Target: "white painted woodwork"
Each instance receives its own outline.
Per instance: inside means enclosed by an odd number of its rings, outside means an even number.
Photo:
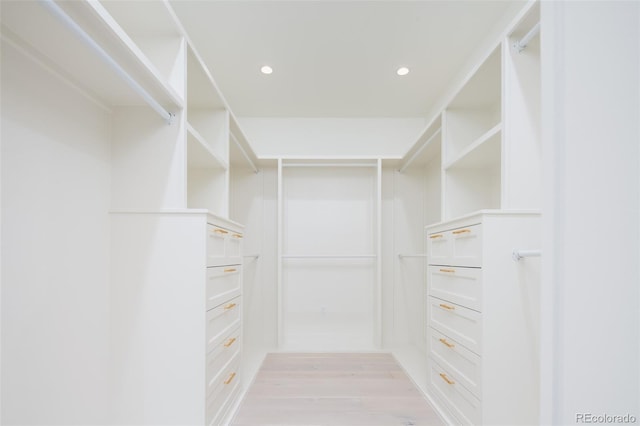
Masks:
[[[481,357],[468,349],[462,344],[450,337],[437,331],[436,329],[429,329],[428,354],[435,363],[443,366],[445,370],[450,371],[454,374],[458,382],[478,398],[480,398],[482,373]]]
[[[442,403],[442,407],[462,424],[536,424],[539,420],[539,398],[540,380],[538,367],[540,360],[539,336],[540,307],[538,294],[540,287],[540,258],[527,258],[517,262],[510,256],[514,247],[540,247],[540,215],[534,212],[496,211],[487,210],[451,221],[447,221],[427,227],[427,239],[433,235],[469,236],[471,229],[480,230],[473,239],[474,243],[468,265],[461,261],[450,264],[436,264],[428,257],[430,271],[445,269],[452,275],[465,271],[475,277],[481,292],[478,297],[460,297],[454,292],[449,293],[442,291],[443,284],[429,275],[428,337],[430,348],[429,356],[431,391]],[[466,369],[458,366],[466,364]]]
[[[238,353],[234,358],[230,360],[215,378],[210,383],[211,391],[208,391],[206,411],[207,413],[205,423],[206,425],[215,426],[224,422],[225,415],[227,414],[226,409],[234,397],[234,391],[237,391],[240,386],[241,380],[241,376],[239,371],[240,367],[240,357]]]
[[[482,290],[481,271],[477,268],[429,265],[428,268],[428,275],[427,279],[430,284],[430,294],[440,299],[450,300],[454,303],[479,311],[482,304]]]
[[[241,268],[233,266],[225,266],[221,267],[213,267],[207,268],[207,280],[206,287],[207,309],[210,309],[229,299],[233,298],[241,293]]]
[[[1,278],[2,282],[1,313],[1,424],[70,424],[74,423],[108,424],[109,305],[110,235],[108,214],[110,187],[110,136],[111,116],[103,109],[47,70],[3,38],[0,48],[1,80],[0,168],[1,172]]]
[[[375,346],[376,322],[379,317],[376,306],[379,302],[377,272],[378,198],[377,192],[379,172],[371,162],[347,163],[343,166],[325,165],[321,162],[293,161],[282,164],[282,205],[281,308],[283,348],[290,350],[322,350],[326,348],[345,350],[371,349]]]
[[[587,411],[625,416],[626,412],[640,419],[640,286],[640,225],[639,221],[640,201],[640,80],[640,4],[636,2],[597,2],[593,3],[541,2],[542,131],[543,174],[542,199],[544,208],[542,241],[543,263],[541,302],[545,309],[541,330],[542,424],[563,424],[576,422],[576,413]],[[600,243],[611,241],[613,246],[605,248]],[[577,43],[589,48],[578,50]]]
[[[241,234],[242,227],[202,211],[184,210],[173,212],[124,212],[111,214],[112,243],[111,258],[112,267],[110,307],[120,314],[111,318],[111,351],[113,358],[111,369],[112,422],[117,423],[154,424],[163,423],[182,423],[203,424],[206,417],[219,415],[207,411],[206,370],[210,358],[216,358],[221,339],[241,326],[242,306],[239,285],[242,263],[227,266],[222,269],[236,269],[231,274],[236,275],[236,290],[220,294],[213,300],[206,297],[211,295],[207,276],[220,270],[215,267],[207,268],[207,236],[211,227]],[[239,340],[234,347],[242,348]]]
[[[429,367],[429,382],[434,393],[457,418],[456,423],[475,425],[483,424],[481,412],[482,412],[482,402],[461,384],[459,377],[454,370],[448,370],[441,368],[439,364],[432,362]]]
[[[2,22],[6,27],[7,33],[12,33],[37,51],[43,53],[48,63],[53,65],[53,69],[77,83],[82,88],[108,105],[146,105],[141,97],[133,91],[110,69],[103,63],[89,47],[82,42],[40,4],[34,1],[8,2],[2,5]],[[183,106],[179,83],[170,84],[170,65],[162,66],[167,60],[160,61],[155,56],[152,61],[146,53],[173,56],[173,67],[178,67],[184,54],[184,47],[178,39],[182,36],[173,31],[174,36],[164,39],[169,42],[161,48],[143,51],[98,2],[62,2],[58,5],[74,19],[110,54],[117,59],[118,63],[131,75],[159,102],[164,105],[169,105],[173,113]],[[168,13],[163,2],[152,6],[155,10],[153,15],[157,17]],[[158,70],[158,66],[164,68],[163,72]]]
[[[480,354],[482,351],[482,315],[478,312],[460,305],[457,305],[445,299],[444,300],[429,296],[427,309],[429,314],[428,319],[429,326],[438,330],[442,333],[460,342],[474,352]]]
[[[638,236],[638,32],[640,9],[634,2],[542,4],[542,32],[519,54],[511,46],[540,19],[537,3],[528,2],[513,22],[490,33],[444,90],[425,118],[289,117],[235,118],[207,66],[166,2],[60,2],[60,6],[96,39],[132,77],[175,116],[170,126],[163,121],[89,49],[35,1],[2,2],[2,410],[1,423],[58,424],[220,424],[228,420],[265,352],[281,348],[332,350],[392,348],[404,356],[408,369],[449,423],[500,424],[573,422],[575,413],[587,407],[594,412],[638,413],[638,286]],[[540,259],[511,260],[512,249],[543,249],[542,290],[539,294]],[[540,209],[544,210],[542,231],[524,219],[512,209]],[[594,242],[615,239],[617,250],[605,252],[583,242],[587,234]],[[597,316],[609,294],[616,294],[616,306]],[[435,240],[424,234],[425,224],[444,237]],[[33,246],[46,254],[34,265]],[[615,219],[605,226],[593,226],[612,213]],[[373,406],[389,404],[389,399],[375,399]],[[314,405],[309,399],[298,398],[300,406]]]
[[[522,19],[503,43],[503,131],[505,143],[502,152],[504,159],[503,164],[502,198],[504,207],[515,209],[539,208],[541,204],[542,169],[541,118],[541,70],[540,35],[533,38],[524,50],[520,52],[513,48],[513,44],[527,33],[535,24],[540,22],[539,4],[536,4],[528,15]]]
[[[220,335],[215,344],[212,348],[207,357],[206,373],[207,395],[211,393],[216,378],[220,376],[225,367],[236,354],[240,351],[241,341],[241,327],[237,327],[228,332]]]

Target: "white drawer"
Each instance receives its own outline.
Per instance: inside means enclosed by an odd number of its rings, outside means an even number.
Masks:
[[[478,224],[440,232],[430,232],[427,239],[427,252],[429,264],[441,265],[479,267],[482,265],[482,226]]]
[[[477,398],[459,383],[459,379],[454,373],[443,368],[435,362],[430,361],[429,377],[430,385],[436,394],[441,398],[454,414],[463,424],[474,425],[478,425],[482,424],[482,412],[480,400]]]
[[[211,424],[213,420],[218,418],[221,410],[223,409],[228,398],[231,394],[235,387],[239,385],[240,379],[239,374],[240,360],[240,356],[238,353],[213,380],[208,385],[211,389],[206,398],[206,406],[205,410],[206,424]]]
[[[240,349],[240,327],[233,329],[233,330],[217,341],[212,351],[207,354],[206,363],[207,395],[210,395],[213,391],[216,384],[216,379],[223,369],[235,355],[239,353]]]
[[[428,268],[428,277],[430,289],[430,295],[446,300],[449,300],[457,304],[479,311],[481,311],[482,295],[482,281],[481,283],[482,270],[478,268],[472,268],[445,266],[430,266]]]
[[[207,353],[215,349],[215,345],[218,340],[232,329],[238,326],[240,322],[241,302],[241,297],[236,297],[211,310],[207,311],[207,322],[206,326],[207,342]]]
[[[452,257],[452,251],[450,235],[446,232],[436,232],[434,233],[430,233],[427,238],[427,257],[429,264],[442,265],[449,265]]]
[[[214,225],[208,224],[207,227],[207,265],[209,266],[218,264],[217,259],[224,258],[226,257],[226,243],[227,237],[231,232],[227,230]]]
[[[478,354],[481,354],[481,345],[482,329],[481,314],[478,312],[447,301],[432,297],[429,297],[429,324],[435,329],[457,341],[468,349]]]
[[[242,250],[242,244],[243,234],[235,232],[231,232],[227,237],[226,256],[229,257],[237,257],[241,256]]]
[[[481,390],[481,358],[476,354],[470,351],[456,341],[432,328],[429,328],[428,348],[430,357],[447,370],[452,372],[458,380],[459,383],[472,393],[479,399],[482,399]]]
[[[213,308],[230,299],[239,295],[241,288],[241,272],[242,268],[239,264],[234,266],[216,267],[207,268],[207,274],[206,295],[207,299],[206,308],[208,310]]]

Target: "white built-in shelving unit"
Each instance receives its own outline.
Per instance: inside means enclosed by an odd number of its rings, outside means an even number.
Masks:
[[[278,345],[281,350],[310,351],[331,348],[344,351],[380,349],[382,342],[381,244],[382,162],[380,158],[290,158],[278,160],[277,218],[278,240],[277,278],[278,292]],[[313,197],[309,197],[312,187]]]
[[[230,140],[229,125],[229,112],[209,72],[200,59],[196,52],[190,47],[187,57],[187,154],[188,163],[187,172],[187,205],[191,208],[204,208],[223,216],[228,216],[229,156],[229,144]]]
[[[109,310],[115,314],[105,318],[109,334],[109,390],[105,390],[110,409],[105,423],[151,424],[168,423],[206,424],[223,422],[240,391],[241,374],[236,361],[222,365],[209,351],[211,336],[218,332],[236,332],[233,348],[240,355],[242,323],[216,318],[218,331],[212,329],[210,314],[217,310],[241,319],[242,225],[229,219],[231,167],[249,168],[256,173],[257,159],[223,96],[167,1],[94,1],[60,2],[46,0],[2,3],[2,43],[26,56],[112,116],[110,128],[104,130],[105,139],[111,141],[108,169],[110,193],[97,194],[110,202],[109,221],[104,250],[110,254],[103,265],[109,273]],[[215,299],[217,307],[207,303],[205,290],[208,274],[217,267],[222,277],[233,271],[234,300]],[[206,260],[212,237],[224,236],[226,250],[237,246],[233,259],[211,266]],[[221,367],[220,375],[206,365]]]
[[[437,226],[441,229],[454,229],[458,220],[480,214],[506,214],[538,216],[542,174],[540,144],[540,49],[537,34],[539,19],[539,4],[533,2],[527,5],[493,45],[442,103],[443,107],[429,122],[414,144],[399,162],[390,162],[399,171],[395,178],[396,215],[395,224],[396,269],[395,281],[403,290],[398,294],[409,294],[424,301],[420,306],[412,305],[409,297],[402,307],[408,311],[418,310],[412,318],[421,318],[421,324],[413,334],[403,336],[405,342],[419,349],[418,359],[405,349],[396,351],[398,356],[417,379],[418,384],[451,423],[467,423],[480,420],[471,418],[461,402],[466,399],[465,386],[449,376],[457,374],[448,370],[447,382],[437,376],[427,383],[428,371],[437,371],[440,367],[433,356],[429,355],[427,341],[433,337],[430,316],[434,308],[427,302],[432,280],[426,272],[427,263],[439,263],[427,255],[425,227]],[[522,304],[529,316],[520,323],[538,324],[539,308],[535,299],[536,269],[530,261],[528,265],[512,265],[511,252],[505,252],[501,261],[504,266],[501,277],[528,288],[520,298],[514,298],[513,304]],[[495,422],[499,415],[491,404],[497,393],[487,391],[484,396],[488,404],[476,401],[474,414]],[[510,423],[536,423],[538,414],[529,408],[516,410],[502,419]],[[487,322],[485,333],[500,333],[499,328]],[[528,392],[539,384],[529,381],[515,386],[526,386]],[[535,330],[518,330],[520,336],[535,336]],[[528,34],[526,47],[514,46]],[[427,358],[427,362],[421,364],[415,360]],[[493,282],[484,282],[483,286],[491,286]],[[513,407],[525,401],[514,401]],[[529,337],[528,345],[536,345]],[[422,204],[415,201],[419,194]],[[495,236],[491,241],[506,237]],[[529,227],[536,227],[534,219]]]
[[[435,193],[431,187],[428,194],[440,208],[440,215],[429,214],[427,224],[452,219],[485,209],[539,209],[541,171],[540,156],[540,56],[538,39],[534,37],[523,50],[516,49],[513,45],[538,23],[539,5],[532,3],[478,65],[470,72],[457,91],[452,94],[445,107],[431,121],[399,163],[401,172],[415,168],[439,170],[441,185]]]

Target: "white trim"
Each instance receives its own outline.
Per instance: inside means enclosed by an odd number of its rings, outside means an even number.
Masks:
[[[377,235],[376,254],[377,258],[376,271],[376,295],[375,318],[374,320],[376,323],[374,327],[374,344],[378,349],[382,349],[382,329],[383,325],[382,318],[382,220],[382,159],[378,157],[377,164],[377,208],[376,217]]]
[[[277,328],[277,345],[280,350],[284,345],[283,314],[283,301],[282,268],[282,262],[283,250],[282,246],[283,240],[283,185],[282,164],[282,160],[278,158],[277,187]]]

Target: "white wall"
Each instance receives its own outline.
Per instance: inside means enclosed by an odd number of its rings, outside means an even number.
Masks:
[[[110,185],[110,134],[111,122],[109,114],[3,42],[2,55],[2,261],[2,424],[105,424],[107,412],[109,235],[108,217]]]
[[[426,124],[423,118],[253,118],[246,117],[238,119],[253,148],[258,157],[339,156],[401,157],[411,147]]]
[[[639,200],[640,82],[640,2],[542,2],[542,60],[543,160],[545,171],[543,207],[544,227],[542,293],[542,379],[541,384],[542,424],[575,424],[579,413],[591,413],[595,415],[633,415],[640,420],[640,294]]]

